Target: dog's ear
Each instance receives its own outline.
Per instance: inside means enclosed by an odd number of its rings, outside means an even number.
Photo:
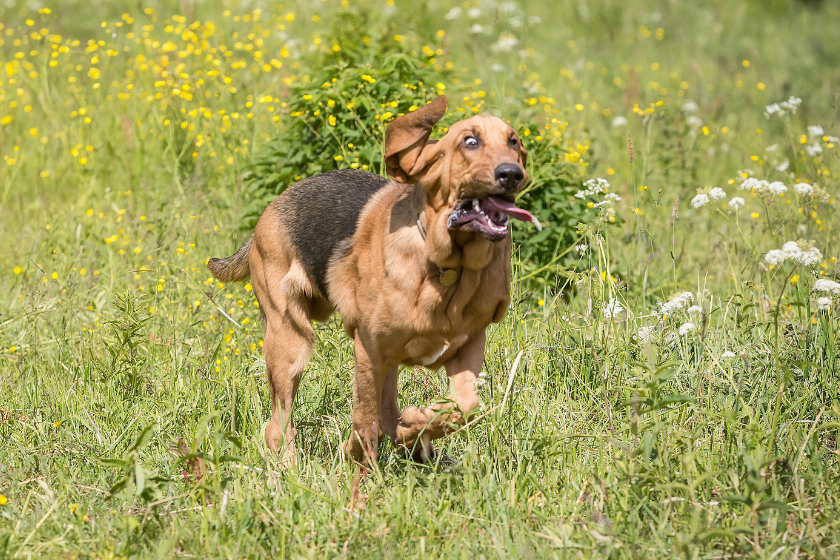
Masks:
[[[397,182],[408,183],[412,182],[412,175],[425,168],[431,162],[432,152],[439,153],[439,147],[435,147],[433,142],[428,141],[429,137],[434,126],[446,113],[447,101],[445,96],[441,96],[434,101],[414,111],[397,118],[387,125],[385,139],[385,162],[387,172],[390,178]]]

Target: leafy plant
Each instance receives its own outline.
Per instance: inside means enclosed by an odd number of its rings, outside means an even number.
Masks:
[[[119,479],[110,487],[109,494],[113,496],[121,493],[128,497],[140,498],[147,505],[161,497],[164,486],[171,481],[167,478],[160,475],[153,469],[144,465],[140,457],[140,451],[151,439],[157,426],[153,424],[144,428],[134,442],[126,451],[120,459],[98,459],[102,466],[117,467]]]

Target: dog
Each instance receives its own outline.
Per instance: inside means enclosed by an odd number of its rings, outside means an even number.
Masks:
[[[293,183],[267,207],[258,222],[253,237],[230,258],[208,260],[209,271],[221,282],[242,281],[249,276],[265,323],[264,354],[274,411],[264,434],[268,447],[279,452],[285,464],[297,462],[292,409],[299,383],[315,342],[312,321],[324,321],[335,311],[343,317],[345,331],[354,343],[355,363],[351,436],[344,449],[356,460],[375,454],[377,438],[387,435],[395,446],[411,451],[416,461],[428,461],[434,454],[431,442],[453,427],[465,424],[479,402],[475,385],[483,364],[487,326],[504,318],[510,302],[510,218],[538,223],[530,213],[514,205],[515,196],[530,179],[526,170],[527,154],[516,131],[500,117],[477,115],[453,124],[439,141],[429,139],[434,126],[446,113],[446,97],[439,97],[433,102],[394,119],[386,128],[384,159],[389,179],[364,171],[349,169],[330,171]],[[423,407],[409,406],[401,411],[398,402],[398,366],[444,367],[452,388],[448,401]]]

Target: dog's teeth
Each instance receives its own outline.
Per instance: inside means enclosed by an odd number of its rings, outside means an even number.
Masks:
[[[477,211],[480,211],[480,207],[479,202],[477,199],[473,199],[473,209]]]

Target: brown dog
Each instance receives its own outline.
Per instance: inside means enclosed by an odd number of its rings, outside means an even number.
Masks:
[[[502,320],[509,305],[510,249],[508,218],[536,221],[529,213],[513,205],[514,197],[529,179],[524,169],[527,155],[515,131],[499,117],[475,116],[454,124],[440,141],[429,141],[430,132],[447,110],[444,97],[390,122],[386,131],[385,164],[392,181],[360,170],[330,171],[293,184],[271,203],[260,219],[252,239],[228,259],[210,259],[208,267],[219,281],[238,281],[250,277],[266,323],[264,351],[274,410],[265,434],[270,449],[284,448],[284,462],[296,461],[292,409],[299,382],[315,341],[312,320],[323,321],[336,310],[343,316],[346,333],[354,339],[355,369],[352,432],[346,449],[356,458],[384,431],[395,445],[413,449],[416,459],[426,460],[432,452],[430,441],[443,435],[450,424],[463,423],[479,401],[474,385],[482,366],[487,325]],[[451,403],[400,409],[397,401],[399,364],[444,368],[451,381]]]

